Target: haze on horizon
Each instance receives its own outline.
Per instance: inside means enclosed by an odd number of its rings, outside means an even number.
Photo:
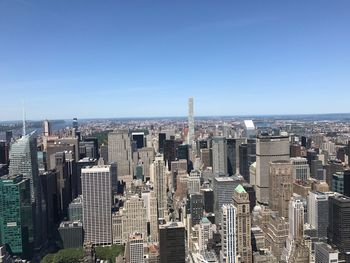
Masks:
[[[264,1],[223,1],[219,4],[211,1],[175,1],[171,2],[157,1],[130,2],[126,1],[50,1],[0,0],[0,83],[1,103],[0,120],[17,120],[21,118],[22,104],[24,99],[28,119],[70,119],[75,116],[80,119],[89,118],[153,117],[158,116],[187,116],[187,97],[194,97],[195,116],[226,116],[278,114],[311,114],[348,112],[348,100],[350,93],[350,32],[349,1],[343,0],[336,1],[314,0],[303,2],[268,0]]]

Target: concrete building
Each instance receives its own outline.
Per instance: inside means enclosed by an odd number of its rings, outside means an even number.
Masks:
[[[126,263],[141,263],[145,262],[144,259],[144,242],[142,233],[136,233],[138,232],[129,235],[126,247],[125,253]]]
[[[220,224],[222,208],[223,205],[232,203],[232,198],[236,182],[230,177],[217,177],[215,178],[214,179],[213,185],[214,199],[214,206],[215,222],[216,224]]]
[[[204,252],[208,251],[208,244],[209,242],[213,237],[212,223],[209,221],[207,217],[203,217],[200,222],[199,225],[199,230],[198,241],[199,249],[200,253],[204,253]]]
[[[233,263],[238,262],[237,255],[237,236],[236,230],[237,232],[236,219],[236,208],[231,204],[226,204],[222,206],[221,221],[221,241],[220,262]]]
[[[329,245],[325,243],[321,242],[316,242],[315,245],[315,262],[320,263],[336,263],[340,262],[338,260],[339,252],[336,250],[335,250]]]
[[[143,237],[147,237],[147,221],[145,220],[146,216],[146,210],[144,200],[137,195],[134,195],[127,198],[121,211],[122,216],[123,238],[123,243],[127,243],[129,236],[135,232],[141,233]]]
[[[320,192],[310,191],[308,197],[308,210],[307,208],[308,214],[308,224],[312,227],[316,229],[317,233],[317,237],[322,240],[326,240],[327,238],[327,230],[329,217],[328,219],[329,208],[328,201],[329,194]]]
[[[109,163],[116,162],[117,164],[117,172],[118,176],[133,175],[133,151],[132,146],[131,139],[127,130],[117,130],[119,131],[112,132],[108,134],[108,159]]]
[[[154,178],[154,190],[156,194],[158,211],[158,217],[161,218],[167,218],[168,216],[167,201],[167,185],[166,172],[166,168],[165,163],[163,159],[163,155],[157,155],[154,162],[152,166]]]
[[[240,262],[248,263],[252,263],[252,257],[251,234],[251,225],[250,206],[249,195],[240,183],[235,189],[233,195],[233,204],[236,209],[236,219],[235,217],[237,228],[236,234],[237,246],[237,253],[240,257]]]
[[[145,148],[138,149],[139,158],[142,162],[142,166],[144,175],[144,178],[150,178],[150,167],[153,162],[155,157],[154,150],[153,148],[149,147],[143,147]]]
[[[265,204],[269,204],[269,164],[274,161],[281,160],[289,161],[290,156],[289,137],[287,136],[268,136],[260,135],[257,137],[256,152],[256,174],[255,178],[256,182],[256,194],[258,203]]]
[[[111,169],[111,165],[105,165],[103,166],[98,166],[86,167],[82,169],[81,182],[82,180],[83,210],[83,223],[85,234],[85,241],[89,241],[97,245],[107,245],[112,244],[112,190]]]
[[[112,234],[113,244],[123,244],[123,219],[121,214],[118,210],[118,212],[113,212],[112,215]]]
[[[309,179],[310,175],[310,169],[306,158],[298,157],[293,157],[295,158],[290,158],[290,159],[292,166],[292,176],[294,181],[296,180],[305,181]]]
[[[218,137],[213,137],[212,142],[212,159],[213,173],[216,174],[223,174],[227,175],[228,170],[227,169],[227,147],[226,138],[217,136]]]
[[[288,161],[274,161],[270,163],[269,180],[269,207],[274,211],[278,211],[281,217],[288,218],[288,211],[289,201],[293,193],[292,176],[292,164]]]

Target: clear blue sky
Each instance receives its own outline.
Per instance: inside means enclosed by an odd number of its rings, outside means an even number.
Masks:
[[[183,116],[187,114],[187,98],[192,95],[195,100],[195,115],[286,114],[349,112],[350,86],[350,0],[272,1],[268,0],[192,1],[153,1],[118,1],[58,0],[54,1],[0,0],[0,120],[20,119],[23,99],[29,119],[64,118],[160,116]]]

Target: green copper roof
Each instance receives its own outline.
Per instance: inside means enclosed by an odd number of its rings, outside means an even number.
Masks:
[[[210,223],[210,222],[207,217],[203,217],[201,221],[203,223]]]
[[[246,192],[242,185],[240,184],[235,188],[235,192],[236,191],[239,193],[246,193]]]

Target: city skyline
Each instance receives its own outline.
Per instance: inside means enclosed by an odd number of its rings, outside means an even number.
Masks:
[[[224,2],[220,5],[203,0],[201,4],[182,2],[166,3],[158,2],[133,4],[118,2],[110,2],[103,5],[96,2],[51,2],[1,1],[0,6],[0,39],[3,48],[0,52],[0,90],[2,94],[2,106],[7,110],[0,113],[0,119],[5,120],[19,119],[23,98],[29,119],[69,119],[73,113],[80,118],[133,117],[150,117],[187,115],[186,105],[188,97],[195,97],[195,116],[226,115],[287,114],[333,113],[348,112],[346,107],[350,81],[347,76],[350,66],[346,59],[350,50],[347,44],[350,38],[346,33],[350,22],[347,12],[350,3],[346,1],[331,3],[327,1],[309,1],[305,3],[282,3],[278,1],[267,1],[251,4],[242,1]]]

